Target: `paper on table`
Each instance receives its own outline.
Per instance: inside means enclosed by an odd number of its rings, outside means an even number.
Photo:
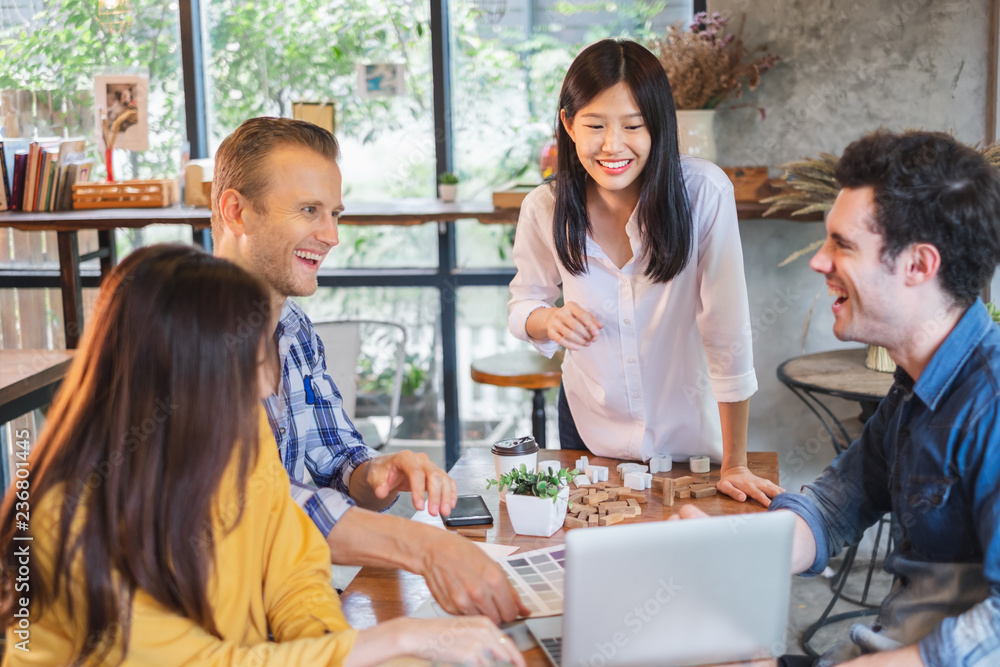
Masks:
[[[487,556],[496,561],[501,562],[508,556],[519,550],[519,547],[507,545],[479,542],[474,543],[485,552]]]

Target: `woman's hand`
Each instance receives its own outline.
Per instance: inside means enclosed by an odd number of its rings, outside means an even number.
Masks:
[[[544,336],[570,350],[578,350],[587,346],[595,340],[603,326],[592,314],[574,302],[568,302],[563,307],[540,308],[533,311],[527,322],[529,335],[535,338],[543,337],[533,335],[532,331],[544,332]]]
[[[771,498],[785,491],[781,487],[750,472],[746,466],[735,466],[722,470],[720,481],[717,485],[717,490],[742,503],[749,497],[758,501],[765,507],[769,506]]]
[[[354,647],[344,664],[354,666],[379,664],[395,657],[407,655],[435,662],[457,663],[465,665],[491,665],[497,662],[507,662],[519,667],[525,667],[525,660],[512,641],[485,616],[425,619],[397,618],[360,632]]]

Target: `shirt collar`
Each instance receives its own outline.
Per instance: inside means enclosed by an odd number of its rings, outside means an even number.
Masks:
[[[300,310],[291,298],[287,298],[283,304],[278,324],[275,331],[275,338],[279,340],[287,334],[293,337],[297,334],[301,325],[301,319]]]
[[[976,347],[995,324],[981,300],[977,299],[968,309],[938,349],[914,386],[914,392],[932,411],[937,405],[948,392],[951,384]]]

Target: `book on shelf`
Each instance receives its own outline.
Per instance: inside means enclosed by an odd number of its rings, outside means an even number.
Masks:
[[[9,172],[12,172],[12,163],[8,168],[7,151],[11,149],[9,142],[0,141],[0,179],[2,179],[2,184],[0,184],[0,190],[2,190],[4,198],[4,210],[8,210],[12,199],[10,176]],[[10,156],[12,161],[13,155]]]
[[[13,180],[14,170],[14,156],[19,152],[27,152],[30,142],[27,138],[14,137],[16,138],[7,137],[2,139],[3,155],[6,167],[8,188],[10,192],[9,201],[12,197]]]
[[[36,176],[40,147],[37,142],[32,142],[29,147],[26,170],[24,177],[24,190],[23,198],[20,209],[25,212],[29,212],[33,210]]]
[[[58,162],[56,166],[56,175],[54,187],[51,194],[51,206],[49,210],[55,211],[64,210],[61,205],[65,198],[63,191],[67,186],[67,177],[69,164],[86,160],[86,141],[80,136],[61,140],[59,145]],[[71,192],[72,182],[69,186]]]
[[[54,178],[58,157],[58,153],[51,153],[42,151],[42,162],[40,170],[40,178],[38,188],[38,195],[35,210],[39,212],[47,212],[51,210],[51,196],[54,185]]]
[[[28,159],[30,154],[26,151],[20,151],[14,155],[14,168],[12,194],[10,205],[10,210],[23,210],[23,201]]]
[[[58,210],[73,210],[73,192],[72,185],[79,183],[84,183],[90,181],[90,174],[94,164],[93,160],[83,160],[72,162],[66,165],[65,186],[62,190],[60,204]]]

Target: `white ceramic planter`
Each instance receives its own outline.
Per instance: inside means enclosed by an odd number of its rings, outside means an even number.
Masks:
[[[442,202],[453,202],[456,200],[457,192],[457,184],[438,184],[439,192],[439,197]]]
[[[712,110],[680,110],[676,111],[678,130],[679,152],[715,162],[717,157],[717,153],[714,132],[714,119],[716,111]]]
[[[517,534],[528,536],[549,537],[562,527],[565,520],[568,504],[569,487],[564,487],[560,491],[555,501],[549,498],[541,498],[530,496],[508,494],[506,500],[507,512],[513,528]]]

